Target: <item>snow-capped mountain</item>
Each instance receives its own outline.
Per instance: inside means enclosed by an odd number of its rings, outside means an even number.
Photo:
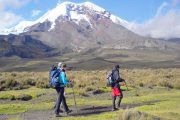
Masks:
[[[2,52],[0,48],[0,56],[7,52],[6,56],[7,55],[17,55],[22,57],[22,52],[24,56],[24,49],[22,49],[20,53],[18,51],[20,46],[25,46],[23,48],[27,46],[26,53],[28,53],[32,56],[35,57],[36,50],[32,52],[31,46],[35,46],[41,51],[38,56],[49,56],[75,52],[87,51],[94,48],[99,49],[161,49],[169,49],[179,48],[179,46],[164,41],[140,36],[127,29],[131,27],[131,26],[128,22],[112,14],[106,10],[90,2],[86,2],[77,4],[70,2],[63,2],[65,3],[58,4],[55,8],[50,10],[37,20],[33,21],[23,21],[14,27],[0,32],[7,35],[0,35],[0,41],[9,46],[8,49],[3,49]],[[17,35],[11,35],[15,33]],[[13,33],[9,35],[9,33]],[[29,53],[33,53],[32,55]]]
[[[3,30],[5,31],[0,31],[1,34],[7,34],[11,33],[16,34],[22,33],[28,31],[28,27],[32,26],[36,24],[41,23],[48,21],[51,23],[50,28],[47,30],[49,31],[53,30],[56,24],[56,20],[60,17],[62,18],[66,18],[72,21],[77,24],[79,24],[80,21],[86,21],[92,28],[91,20],[88,16],[96,13],[97,15],[97,19],[106,18],[110,20],[116,24],[118,24],[128,28],[129,27],[129,23],[126,21],[114,15],[102,8],[90,2],[86,2],[78,4],[71,2],[65,2],[61,4],[57,4],[57,6],[53,9],[50,10],[41,17],[38,19],[34,21],[23,21],[21,22],[17,25],[16,26],[9,29]]]

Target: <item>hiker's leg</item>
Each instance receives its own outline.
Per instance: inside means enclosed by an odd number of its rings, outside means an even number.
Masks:
[[[112,109],[116,109],[115,100],[116,102],[116,96],[112,96]]]
[[[60,110],[60,104],[61,104],[64,92],[64,88],[58,88],[57,92],[58,90],[59,92],[59,93],[56,104],[55,110],[55,114],[59,114]]]
[[[117,105],[119,109],[120,107],[120,106],[123,96],[122,90],[119,88],[120,93],[118,103]]]
[[[56,107],[56,102],[58,98],[58,94],[57,92],[57,97],[53,108],[55,109]],[[60,108],[60,112],[64,112],[63,111],[61,108],[62,108],[62,104],[60,104]]]
[[[67,105],[65,96],[63,95],[62,99],[62,103],[65,110],[67,112],[69,109]]]

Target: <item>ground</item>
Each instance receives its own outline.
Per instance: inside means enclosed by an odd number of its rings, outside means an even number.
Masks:
[[[60,120],[58,119],[69,120],[109,120],[113,119],[118,120],[149,119],[149,120],[154,119],[154,120],[165,119],[177,120],[180,119],[180,107],[179,103],[180,99],[180,91],[177,89],[173,89],[162,87],[153,86],[155,87],[138,87],[126,89],[123,86],[122,88],[127,91],[124,91],[124,96],[121,107],[118,111],[114,112],[111,111],[111,98],[110,87],[103,93],[95,94],[91,91],[85,96],[75,94],[76,98],[77,106],[76,110],[71,87],[66,89],[66,94],[67,100],[69,107],[74,111],[67,116],[65,113],[61,113],[62,117],[56,118],[53,110],[54,102],[56,98],[56,92],[52,89],[42,89],[33,87],[28,89],[16,91],[1,91],[0,94],[1,101],[0,112],[0,119],[3,120],[9,119],[7,120]],[[30,101],[14,100],[2,99],[7,93],[16,95],[26,93],[27,95],[29,90],[29,94],[34,95],[33,99],[29,100]]]

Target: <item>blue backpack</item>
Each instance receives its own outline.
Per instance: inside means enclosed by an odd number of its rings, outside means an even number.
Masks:
[[[50,74],[50,82],[49,80],[50,87],[55,88],[59,87],[60,85],[58,78],[60,73],[60,69],[59,71],[56,66],[52,66],[52,67],[49,74]]]

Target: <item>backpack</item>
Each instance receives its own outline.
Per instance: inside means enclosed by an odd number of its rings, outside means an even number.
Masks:
[[[113,79],[113,71],[109,71],[111,72],[108,72],[107,77],[107,86],[110,87],[111,87],[111,86],[115,81]]]
[[[108,87],[110,87],[112,85],[113,81],[112,71],[108,72],[106,79],[108,80],[106,82]]]
[[[50,74],[50,79],[49,83],[50,87],[55,88],[59,87],[60,85],[58,78],[60,73],[60,69],[59,71],[56,66],[53,66],[50,71],[49,76]]]

